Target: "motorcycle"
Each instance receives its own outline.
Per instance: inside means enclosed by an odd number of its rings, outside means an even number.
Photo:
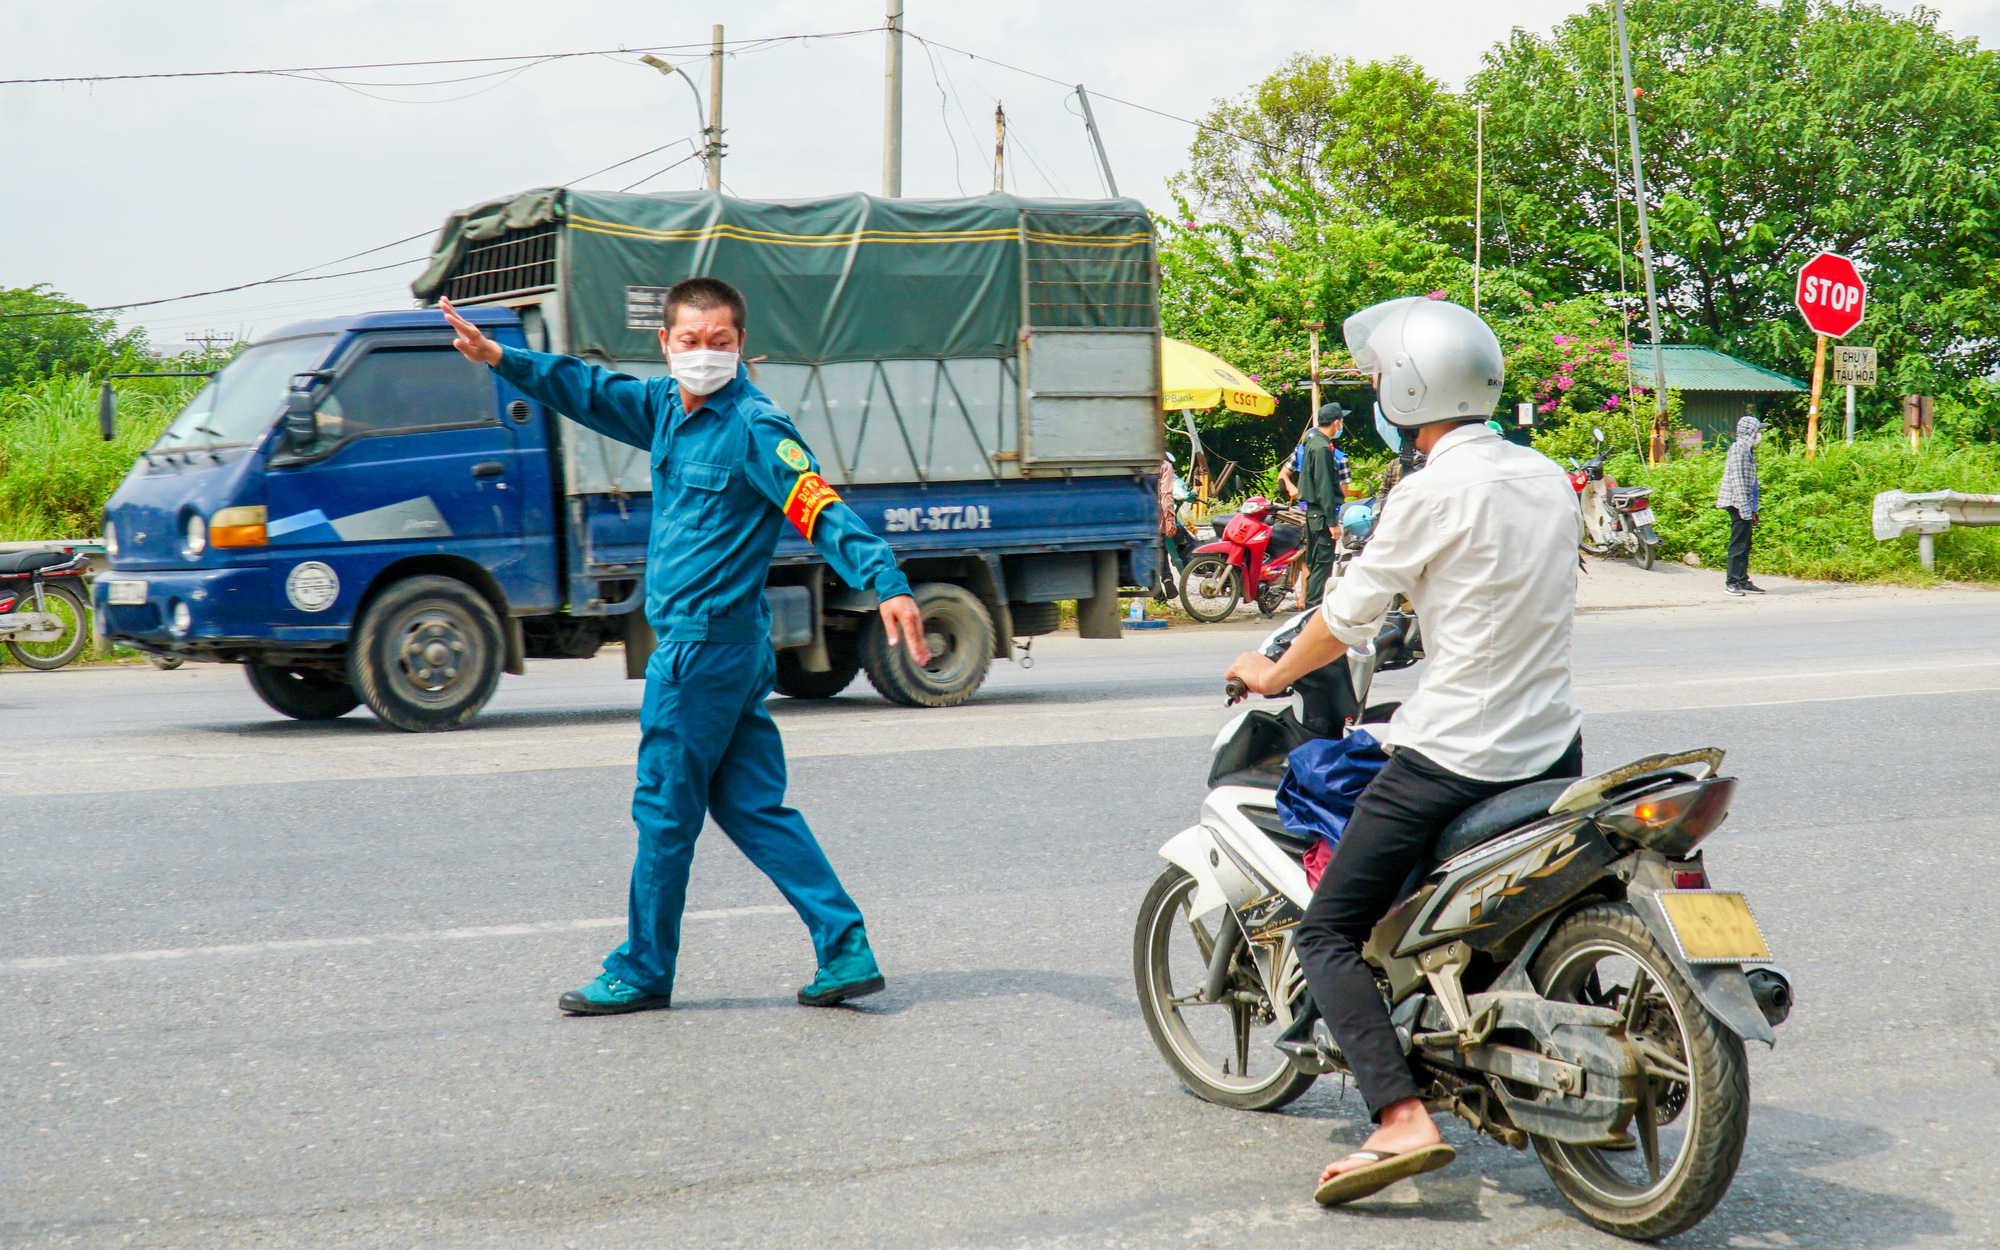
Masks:
[[[56,670],[68,664],[80,654],[89,636],[87,609],[88,595],[83,578],[90,560],[84,553],[40,550],[0,553],[0,637],[11,654],[24,665],[41,670]]]
[[[1618,553],[1630,556],[1639,569],[1652,568],[1660,539],[1654,528],[1655,517],[1650,505],[1650,487],[1621,487],[1603,471],[1607,450],[1602,429],[1592,430],[1599,447],[1597,456],[1579,467],[1572,459],[1569,480],[1577,493],[1583,520],[1579,546],[1587,555],[1602,556]]]
[[[1623,1237],[1650,1241],[1682,1232],[1702,1220],[1729,1187],[1745,1140],[1750,1106],[1744,1041],[1772,1043],[1793,1002],[1790,978],[1775,965],[1742,895],[1713,888],[1699,843],[1725,819],[1737,781],[1717,774],[1724,752],[1713,747],[1647,756],[1593,777],[1528,783],[1475,805],[1442,831],[1431,866],[1419,870],[1363,948],[1427,1102],[1514,1149],[1533,1149],[1557,1188],[1590,1225]],[[1135,930],[1134,971],[1143,1018],[1160,1053],[1193,1094],[1224,1106],[1269,1111],[1297,1099],[1320,1075],[1350,1071],[1307,990],[1292,941],[1311,895],[1302,861],[1318,838],[1286,829],[1275,805],[1289,750],[1314,737],[1336,737],[1387,718],[1396,705],[1366,705],[1373,674],[1412,663],[1422,648],[1409,613],[1390,613],[1369,656],[1348,655],[1297,682],[1285,711],[1244,710],[1217,733],[1201,819],[1160,848],[1169,865],[1148,891]],[[1302,614],[1266,639],[1263,654],[1281,657],[1310,614]]]
[[[1253,497],[1225,524],[1214,521],[1218,540],[1195,548],[1182,570],[1180,596],[1183,607],[1197,621],[1212,623],[1227,619],[1242,600],[1251,599],[1266,618],[1275,613],[1286,598],[1295,560],[1302,554],[1304,533],[1301,525],[1272,520],[1278,508],[1263,497]]]

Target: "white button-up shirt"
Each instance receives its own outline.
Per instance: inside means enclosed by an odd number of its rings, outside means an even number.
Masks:
[[[1544,771],[1560,757],[1581,729],[1582,715],[1571,685],[1570,645],[1578,562],[1579,515],[1575,492],[1562,468],[1536,451],[1511,444],[1483,424],[1458,427],[1437,440],[1425,467],[1394,486],[1373,537],[1324,600],[1322,616],[1334,636],[1355,647],[1371,641],[1396,594],[1407,596],[1419,620],[1427,664],[1415,694],[1398,709],[1382,738],[1387,745],[1414,750],[1454,773],[1481,781],[1523,780]]]

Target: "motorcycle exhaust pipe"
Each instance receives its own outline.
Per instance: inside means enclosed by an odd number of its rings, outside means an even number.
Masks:
[[[1757,1005],[1767,1022],[1774,1027],[1786,1022],[1794,1003],[1794,994],[1788,974],[1774,966],[1761,966],[1748,971],[1745,975]]]

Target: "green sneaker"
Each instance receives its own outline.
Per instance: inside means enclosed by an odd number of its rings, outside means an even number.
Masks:
[[[616,1014],[668,1008],[670,1004],[670,995],[651,995],[604,972],[588,984],[563,994],[559,1000],[560,1010],[573,1015],[593,1015]]]
[[[819,971],[812,983],[800,989],[796,998],[802,1005],[828,1006],[881,991],[885,988],[886,982],[873,955],[863,925],[855,924],[837,943],[833,955]]]

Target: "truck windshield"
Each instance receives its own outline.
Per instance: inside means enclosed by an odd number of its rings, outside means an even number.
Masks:
[[[318,367],[332,342],[333,335],[312,335],[255,345],[245,350],[197,393],[154,445],[153,451],[169,451],[244,443],[253,440],[272,425],[282,407],[291,375]]]

